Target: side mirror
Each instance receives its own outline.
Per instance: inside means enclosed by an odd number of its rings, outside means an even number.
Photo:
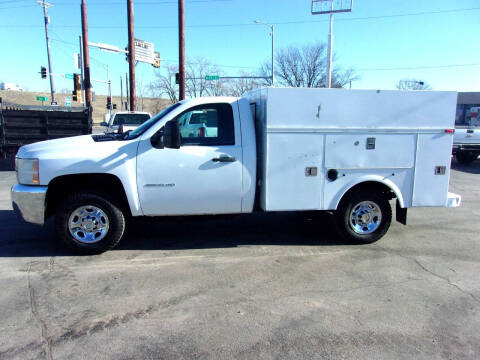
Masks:
[[[171,120],[165,124],[164,132],[163,137],[163,143],[166,148],[179,149],[181,144],[181,138],[179,124],[178,120]]]
[[[104,121],[100,123],[100,126],[108,126],[108,123]]]

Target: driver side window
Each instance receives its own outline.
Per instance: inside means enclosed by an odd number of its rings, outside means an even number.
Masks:
[[[200,105],[192,108],[181,114],[176,118],[179,122],[180,132],[182,140],[182,145],[203,145],[207,146],[220,145],[234,145],[234,129],[233,112],[230,104],[222,103],[217,104],[212,104]]]

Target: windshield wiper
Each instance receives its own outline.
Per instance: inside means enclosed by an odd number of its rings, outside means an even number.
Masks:
[[[132,130],[129,130],[127,131],[120,135],[123,135],[121,136],[122,140],[127,140],[127,139],[129,135]]]

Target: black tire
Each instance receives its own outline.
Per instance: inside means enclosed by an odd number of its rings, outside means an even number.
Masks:
[[[340,205],[335,213],[337,230],[343,238],[352,243],[361,244],[368,244],[376,241],[383,237],[388,230],[391,223],[392,215],[391,207],[387,199],[380,194],[374,194],[368,191],[361,191],[349,195],[341,201]],[[373,214],[372,221],[372,227],[373,231],[367,229],[367,226],[362,227],[362,223],[356,219],[352,222],[350,218],[353,211],[357,209],[357,213],[361,212],[360,203],[367,205],[374,204],[380,212],[381,218]],[[355,224],[357,227],[357,232],[355,229]]]
[[[478,154],[469,152],[467,151],[457,151],[456,154],[456,158],[457,162],[464,165],[468,164],[472,162],[477,159]]]
[[[86,192],[69,195],[65,200],[58,208],[55,215],[55,229],[59,240],[77,253],[86,254],[98,254],[114,248],[122,238],[125,231],[126,223],[125,217],[120,207],[104,196]],[[92,207],[102,210],[102,218],[107,225],[107,229],[103,238],[99,235],[97,236],[100,240],[93,239],[93,242],[81,241],[74,237],[69,228],[70,216],[75,220],[75,215],[71,215],[82,207],[86,207],[87,216]],[[82,234],[82,230],[74,231],[77,237]],[[89,233],[94,234],[95,230]]]

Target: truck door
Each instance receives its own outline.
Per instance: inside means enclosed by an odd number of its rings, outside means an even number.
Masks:
[[[149,138],[142,140],[139,145],[137,159],[137,182],[139,198],[142,210],[145,215],[178,215],[241,213],[242,183],[242,150],[238,109],[235,103],[218,103],[193,106],[176,117],[173,121],[179,121],[182,143],[180,149],[153,148]]]

